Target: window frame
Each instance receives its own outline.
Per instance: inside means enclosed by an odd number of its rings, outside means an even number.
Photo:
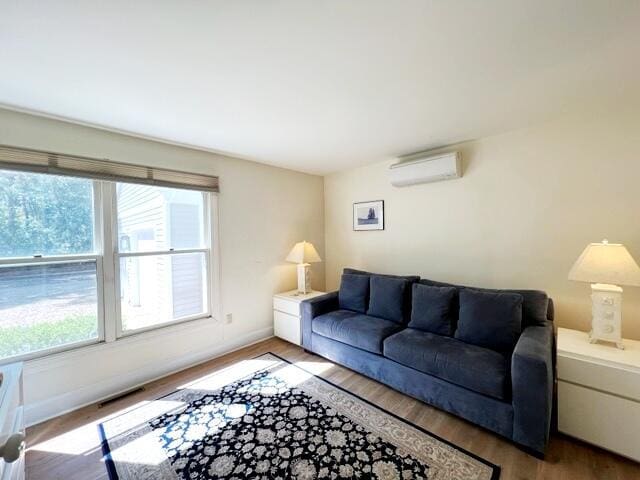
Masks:
[[[93,190],[93,219],[94,241],[92,253],[25,257],[14,257],[0,258],[0,265],[16,265],[70,263],[92,260],[96,262],[97,324],[98,337],[83,341],[70,343],[10,357],[0,358],[0,365],[39,358],[101,344],[112,343],[133,336],[205,319],[217,320],[221,311],[219,285],[219,276],[218,197],[217,192],[199,191],[203,196],[203,225],[204,247],[189,249],[171,249],[167,251],[139,252],[119,252],[117,221],[117,204],[116,181],[92,180]],[[171,255],[197,252],[204,254],[205,261],[206,297],[205,312],[133,330],[122,330],[120,287],[120,258],[154,255]]]

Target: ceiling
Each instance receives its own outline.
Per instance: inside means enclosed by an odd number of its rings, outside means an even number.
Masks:
[[[0,0],[0,104],[224,153],[297,170],[322,174],[422,150],[530,125],[570,111],[605,102],[622,101],[640,97],[640,3],[636,0],[486,0],[381,1],[377,0],[132,1],[64,1]]]

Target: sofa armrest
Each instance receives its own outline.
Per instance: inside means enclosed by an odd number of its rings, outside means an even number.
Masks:
[[[528,326],[522,333],[514,350],[511,363],[512,389],[512,396],[514,415],[513,440],[530,448],[537,453],[543,455],[548,441],[551,421],[554,383],[553,353],[554,345],[554,332],[552,323],[548,321],[545,326]]]
[[[338,295],[338,291],[335,291],[301,302],[302,316],[302,344],[303,348],[312,351],[312,319],[318,316],[339,309]]]

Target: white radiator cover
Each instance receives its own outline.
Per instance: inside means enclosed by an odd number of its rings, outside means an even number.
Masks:
[[[462,176],[461,157],[458,151],[449,153],[425,157],[420,157],[405,161],[401,161],[390,166],[389,171],[390,181],[393,186],[400,187],[459,178]]]

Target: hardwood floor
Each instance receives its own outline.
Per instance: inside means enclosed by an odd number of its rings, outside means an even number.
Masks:
[[[456,417],[426,405],[347,369],[330,363],[320,357],[308,354],[298,347],[274,338],[240,350],[146,385],[144,390],[101,408],[92,405],[32,427],[27,432],[26,474],[28,480],[52,479],[77,480],[107,479],[97,427],[102,418],[174,391],[179,386],[237,362],[271,351],[293,362],[310,362],[307,367],[315,367],[320,371],[319,375],[432,432],[502,467],[501,479],[620,480],[640,479],[640,464],[631,461],[564,436],[553,436],[546,459],[541,461],[525,453],[507,441]]]

